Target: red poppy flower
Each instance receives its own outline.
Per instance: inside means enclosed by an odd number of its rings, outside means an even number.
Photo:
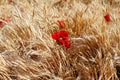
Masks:
[[[0,22],[0,28],[4,27],[3,26],[3,22],[1,20]]]
[[[106,14],[104,17],[108,23],[109,22],[111,21],[110,16],[110,14]]]
[[[67,48],[70,48],[70,43],[68,37],[68,32],[64,30],[61,30],[61,31],[53,33],[52,36],[53,40],[54,39],[62,45]]]
[[[62,39],[64,40],[59,40],[59,41],[64,47],[69,48],[70,48],[70,42],[68,38],[69,37]]]
[[[59,26],[62,28],[64,28],[65,24],[63,20],[59,20],[57,21]]]
[[[53,39],[58,40],[61,38],[69,37],[68,36],[68,32],[64,30],[61,30],[61,31],[53,33],[52,36]]]

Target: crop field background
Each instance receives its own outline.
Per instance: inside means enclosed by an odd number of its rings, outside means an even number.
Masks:
[[[0,0],[0,80],[119,80],[120,78],[120,0]]]

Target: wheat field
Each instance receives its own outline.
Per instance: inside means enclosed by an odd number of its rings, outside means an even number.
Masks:
[[[120,78],[120,0],[0,0],[0,20],[2,24],[0,28],[0,80],[119,80]],[[70,48],[67,49],[59,43],[52,38],[51,35],[56,32],[61,31],[59,30],[64,30],[68,31],[70,44]],[[64,20],[64,26],[60,27],[58,20]],[[106,14],[109,14],[110,19],[108,22],[105,17]]]

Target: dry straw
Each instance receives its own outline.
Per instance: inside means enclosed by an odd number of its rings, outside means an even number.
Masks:
[[[120,0],[10,0],[0,0],[0,17],[5,18],[9,16],[11,17],[11,22],[6,24],[3,28],[0,28],[0,80],[119,80],[120,74],[120,18],[120,14],[118,13],[120,10]],[[61,30],[57,24],[57,20],[67,20],[66,25],[64,29],[68,30],[70,36],[71,45],[70,49],[66,50],[60,45],[55,42],[51,37],[52,33]],[[111,22],[105,22],[104,15],[110,12]]]

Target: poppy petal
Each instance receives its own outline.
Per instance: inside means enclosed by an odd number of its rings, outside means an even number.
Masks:
[[[110,16],[110,14],[106,14],[104,17],[108,23],[109,22],[111,21]]]
[[[3,22],[1,20],[0,22],[0,28],[4,27],[3,26]]]
[[[64,35],[64,37],[68,37],[68,32],[64,30],[62,30],[61,29],[60,34],[63,38]]]
[[[64,47],[69,48],[70,48],[70,42],[68,38],[64,39],[66,40],[59,40],[59,41]]]
[[[59,38],[59,35],[57,33],[53,33],[55,34],[52,34],[52,38],[56,40],[60,39]]]
[[[54,39],[62,45],[67,48],[70,48],[70,42],[68,38],[68,32],[64,30],[62,30],[58,32],[52,34],[52,38]]]

